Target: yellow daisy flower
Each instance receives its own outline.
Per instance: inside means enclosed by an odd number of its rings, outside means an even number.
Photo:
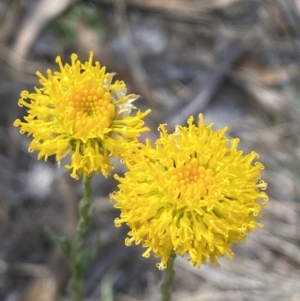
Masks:
[[[108,177],[109,170],[113,167],[109,160],[109,156],[118,156],[123,154],[135,144],[140,133],[148,130],[142,119],[151,111],[142,112],[138,111],[135,115],[130,116],[131,110],[136,108],[131,104],[139,97],[134,94],[126,95],[126,84],[122,81],[112,82],[114,73],[106,73],[106,67],[101,67],[98,61],[93,64],[93,52],[90,52],[88,62],[82,63],[78,60],[76,54],[71,55],[71,65],[67,64],[63,65],[60,56],[56,60],[60,70],[54,73],[47,69],[47,78],[37,71],[37,75],[42,86],[41,88],[35,88],[35,94],[23,90],[18,104],[27,108],[28,115],[24,117],[24,122],[18,119],[14,122],[15,126],[20,127],[20,132],[32,135],[33,139],[29,147],[30,152],[35,150],[39,151],[38,159],[45,157],[45,161],[50,155],[56,155],[56,159],[59,163],[67,154],[71,153],[71,162],[65,167],[72,170],[71,176],[77,180],[80,173],[88,177],[92,172],[101,173]]]
[[[125,242],[129,247],[133,242],[137,244],[141,243],[147,250],[143,253],[143,257],[149,257],[152,250],[161,260],[157,267],[165,269],[170,253],[174,252],[182,256],[187,255],[193,266],[197,267],[209,260],[218,265],[217,258],[226,255],[230,258],[234,257],[231,248],[232,243],[238,243],[244,240],[247,234],[260,225],[255,219],[260,213],[261,208],[265,205],[268,199],[266,193],[262,191],[266,188],[266,183],[262,181],[258,182],[263,165],[258,162],[252,163],[259,155],[254,152],[244,155],[242,151],[237,149],[239,139],[228,140],[224,135],[227,127],[213,132],[211,125],[205,126],[202,115],[198,115],[200,119],[197,127],[193,121],[193,117],[189,118],[187,127],[178,126],[174,134],[168,134],[164,125],[160,125],[160,137],[156,142],[156,148],[151,147],[149,140],[145,145],[141,145],[139,152],[125,160],[129,170],[123,178],[116,176],[119,182],[119,190],[111,195],[112,199],[116,201],[115,207],[121,210],[120,218],[115,219],[116,226],[126,223],[131,229]]]

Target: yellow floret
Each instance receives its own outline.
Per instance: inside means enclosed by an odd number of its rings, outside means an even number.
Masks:
[[[131,229],[125,244],[140,243],[147,249],[143,255],[147,258],[152,250],[161,260],[158,266],[161,270],[166,267],[169,256],[174,252],[182,256],[187,255],[192,265],[196,267],[206,263],[207,259],[218,265],[217,258],[226,255],[231,259],[233,255],[231,247],[232,243],[240,243],[245,239],[246,235],[261,225],[256,221],[255,217],[260,216],[260,211],[267,201],[267,196],[265,192],[266,184],[262,181],[258,182],[263,165],[259,162],[253,163],[259,156],[254,152],[245,155],[237,149],[238,139],[228,140],[225,136],[226,128],[215,131],[204,123],[202,115],[199,115],[200,122],[196,126],[190,116],[187,127],[178,126],[174,134],[168,134],[165,125],[160,126],[160,136],[153,149],[149,141],[144,145],[140,146],[140,151],[124,160],[129,169],[124,177],[115,176],[120,181],[119,190],[111,195],[112,200],[116,201],[115,207],[121,210],[120,217],[115,220],[116,227],[125,222]]]

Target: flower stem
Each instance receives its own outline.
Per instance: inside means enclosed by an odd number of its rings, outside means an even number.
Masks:
[[[80,201],[79,206],[79,222],[76,231],[75,238],[73,242],[71,247],[71,251],[68,259],[71,269],[70,289],[72,296],[73,301],[83,301],[82,292],[82,280],[84,271],[87,265],[91,258],[91,252],[84,249],[84,242],[87,236],[90,225],[91,218],[92,214],[91,201],[90,199],[92,190],[91,185],[91,177],[83,177],[83,187],[84,193],[83,197]]]
[[[79,206],[79,217],[80,217],[75,239],[75,245],[79,247],[82,245],[87,235],[90,226],[90,222],[92,213],[91,205],[91,201],[90,199],[92,191],[91,182],[92,177],[88,177],[84,177],[83,180],[83,187],[84,193],[83,197],[80,201]]]
[[[172,253],[169,258],[168,260],[165,277],[163,284],[161,286],[161,301],[170,301],[171,299],[171,292],[173,280],[175,273],[174,269],[173,268],[176,255],[175,253]]]

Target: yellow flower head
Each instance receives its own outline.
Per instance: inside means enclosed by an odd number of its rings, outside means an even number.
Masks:
[[[120,218],[115,219],[116,226],[126,223],[131,229],[125,242],[128,245],[142,243],[143,247],[147,248],[143,256],[148,258],[152,250],[161,260],[157,267],[165,269],[170,253],[174,252],[182,256],[187,255],[192,264],[196,267],[206,263],[208,258],[213,264],[218,264],[216,257],[227,256],[232,259],[231,244],[243,241],[246,235],[260,225],[255,219],[260,213],[261,207],[267,203],[267,195],[263,191],[267,185],[262,181],[258,182],[263,165],[259,162],[251,163],[259,156],[255,152],[245,155],[237,149],[238,139],[228,140],[224,135],[226,128],[216,131],[212,130],[211,125],[206,126],[201,115],[199,115],[200,120],[197,127],[193,122],[193,117],[189,118],[187,127],[177,127],[175,134],[168,134],[164,125],[160,125],[160,137],[156,142],[156,147],[152,148],[149,141],[140,147],[140,151],[133,156],[125,160],[129,170],[123,178],[116,176],[119,182],[119,190],[110,196],[117,202],[115,206],[121,210]]]
[[[139,97],[134,94],[126,95],[126,84],[121,81],[112,82],[114,73],[106,73],[105,67],[101,67],[98,61],[93,66],[93,52],[90,52],[89,60],[83,64],[78,60],[76,54],[71,55],[71,65],[67,64],[63,65],[60,57],[56,58],[60,71],[52,73],[51,69],[47,71],[47,78],[37,71],[42,88],[36,88],[34,94],[23,90],[18,104],[27,108],[28,115],[24,117],[25,121],[17,119],[13,125],[20,126],[20,132],[32,135],[33,139],[29,147],[29,152],[39,150],[38,159],[45,157],[46,161],[48,156],[55,155],[58,162],[69,153],[71,153],[71,163],[65,167],[72,170],[71,177],[78,179],[79,173],[88,176],[94,171],[97,173],[102,172],[106,177],[112,165],[109,160],[109,155],[118,156],[123,154],[135,144],[140,133],[148,130],[144,125],[142,118],[148,114],[150,109],[142,114],[139,110],[135,116],[130,116],[131,109],[135,108],[131,103]]]

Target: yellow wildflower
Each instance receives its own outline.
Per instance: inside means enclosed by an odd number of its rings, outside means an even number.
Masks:
[[[232,259],[231,244],[243,241],[247,234],[260,225],[254,218],[260,215],[260,211],[267,201],[267,195],[263,191],[266,187],[266,183],[262,181],[258,182],[263,165],[258,162],[251,164],[259,156],[255,152],[245,155],[237,147],[239,139],[228,140],[224,135],[227,127],[213,132],[211,125],[205,126],[202,115],[198,115],[200,119],[197,127],[193,121],[193,117],[189,118],[187,127],[178,126],[174,134],[168,134],[164,125],[160,125],[160,137],[156,142],[156,148],[151,147],[149,140],[145,145],[141,145],[139,152],[125,160],[129,170],[123,178],[116,176],[119,182],[119,190],[111,195],[112,199],[116,201],[115,207],[121,210],[120,218],[115,219],[116,226],[126,223],[131,229],[125,242],[129,247],[133,242],[137,244],[141,243],[147,250],[143,253],[143,257],[149,257],[152,250],[161,260],[157,267],[165,269],[170,253],[174,252],[182,256],[187,255],[193,266],[197,267],[209,260],[218,265],[217,258],[226,255]]]
[[[135,144],[140,133],[148,130],[144,125],[142,118],[148,114],[150,110],[143,113],[139,111],[134,116],[130,116],[131,109],[136,109],[131,103],[139,97],[134,94],[126,95],[126,84],[122,81],[112,82],[114,73],[106,73],[106,68],[101,66],[97,60],[93,66],[93,52],[90,52],[88,61],[84,63],[79,62],[75,53],[71,55],[71,65],[67,64],[63,65],[60,57],[56,58],[60,71],[52,73],[51,69],[47,71],[47,78],[37,71],[42,88],[36,88],[34,94],[23,90],[18,104],[27,108],[28,116],[24,116],[25,122],[17,119],[13,125],[20,126],[20,132],[32,135],[33,139],[29,147],[29,152],[39,150],[38,159],[45,157],[45,161],[50,155],[55,155],[58,163],[69,153],[71,154],[71,163],[65,167],[72,170],[71,177],[78,179],[78,175],[89,176],[93,171],[97,173],[101,172],[107,176],[112,165],[109,160],[109,156],[118,156],[123,154]]]

